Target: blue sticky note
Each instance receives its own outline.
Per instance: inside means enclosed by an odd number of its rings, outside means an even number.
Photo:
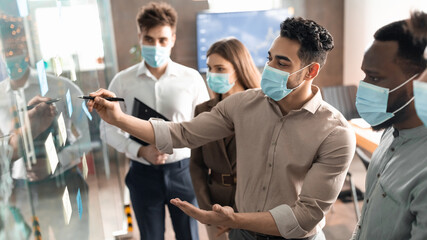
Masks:
[[[79,219],[81,219],[83,211],[82,198],[81,200],[80,187],[78,190],[77,196],[76,198],[78,211],[79,215]]]
[[[69,88],[66,94],[66,96],[67,106],[70,119],[71,118],[73,111],[72,101],[71,98],[70,91]]]
[[[27,0],[17,0],[17,3],[19,11],[19,15],[22,17],[26,17],[28,14],[28,9]]]
[[[36,66],[38,74],[39,85],[40,85],[41,96],[45,96],[45,95],[48,91],[48,86],[46,74],[44,62],[43,60],[39,60],[41,61],[37,62]]]
[[[84,100],[82,103],[82,108],[84,112],[91,121],[92,121],[92,117],[86,105],[86,103]]]

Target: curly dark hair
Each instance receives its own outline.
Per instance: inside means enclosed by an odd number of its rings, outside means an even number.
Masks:
[[[141,31],[141,32],[159,26],[170,26],[174,32],[176,30],[177,20],[178,18],[176,10],[170,5],[166,3],[162,2],[150,2],[150,3],[140,8],[136,18],[137,22],[137,25]]]
[[[301,46],[298,52],[298,57],[301,59],[302,65],[306,65],[310,63],[315,62],[319,63],[321,68],[325,64],[327,57],[328,52],[331,51],[334,47],[333,37],[331,35],[326,29],[315,22],[311,20],[304,19],[300,17],[291,17],[293,18],[288,18],[280,24],[280,36],[288,38],[292,40],[297,40],[301,45]]]
[[[422,11],[414,11],[412,12],[411,13],[411,18],[406,21],[408,26],[408,30],[411,31],[414,36],[416,40],[427,40],[427,13],[426,13]]]
[[[398,51],[395,60],[399,65],[403,71],[409,74],[413,74],[418,73],[426,68],[426,61],[423,54],[426,47],[427,43],[426,39],[419,39],[419,41],[415,41],[413,34],[408,30],[408,24],[406,20],[401,20],[389,24],[382,27],[375,32],[374,37],[376,41],[396,41],[398,44]]]

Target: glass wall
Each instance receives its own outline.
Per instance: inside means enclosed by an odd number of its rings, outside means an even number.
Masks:
[[[106,85],[107,80],[114,72],[114,61],[110,43],[107,22],[102,20],[109,7],[103,3],[99,6],[97,0],[71,0],[65,1],[43,0],[0,0],[0,177],[0,239],[106,239],[113,238],[112,230],[121,230],[124,217],[122,175],[119,170],[124,165],[113,158],[112,162],[107,158],[106,148],[99,139],[99,118],[87,110],[85,100],[78,98]]]

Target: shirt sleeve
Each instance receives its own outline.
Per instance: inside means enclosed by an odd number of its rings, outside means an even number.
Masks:
[[[129,134],[114,126],[109,124],[102,120],[101,119],[100,128],[100,138],[118,151],[126,154],[134,160],[140,159],[137,156],[139,149],[142,145],[134,141],[129,138]],[[111,83],[108,89],[113,92],[118,96],[124,96],[120,84],[120,79],[116,76]],[[120,104],[122,111],[125,111],[123,104]]]
[[[427,239],[427,195],[426,176],[424,178],[416,188],[411,192],[412,198],[409,208],[411,212],[415,217],[412,221],[411,236],[410,240],[416,240]]]
[[[234,126],[231,114],[238,99],[232,95],[218,104],[209,112],[203,112],[191,121],[179,123],[165,122],[163,120],[155,119],[149,119],[152,125],[154,130],[156,145],[159,151],[170,154],[174,148],[180,148],[184,147],[195,148],[203,145],[209,142],[224,138],[233,134],[234,132]]]
[[[208,189],[208,185],[207,181],[208,179],[209,169],[206,165],[204,161],[202,147],[196,148],[191,150],[190,172],[194,188],[194,191],[196,195],[198,203],[200,208],[206,210],[211,210],[212,208],[210,193]],[[199,107],[196,106],[195,113],[196,117],[200,112]]]
[[[305,236],[316,227],[336,200],[339,193],[342,187],[351,161],[354,155],[355,147],[355,135],[351,128],[342,126],[338,126],[321,144],[318,151],[317,157],[314,161],[312,166],[305,177],[299,198],[292,206],[285,205],[280,205],[270,211],[282,236],[286,238],[300,238]]]

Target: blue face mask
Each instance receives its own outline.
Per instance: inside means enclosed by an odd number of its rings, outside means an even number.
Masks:
[[[418,116],[427,128],[427,82],[415,81],[413,83],[415,108]]]
[[[294,72],[291,74],[287,72],[279,70],[275,68],[271,67],[266,64],[262,74],[261,87],[264,93],[271,98],[276,101],[278,101],[282,99],[296,89],[301,86],[304,81],[294,88],[290,89],[287,88],[288,77],[302,70],[310,65],[304,67],[299,70]]]
[[[163,65],[169,60],[170,52],[170,48],[157,46],[142,45],[141,53],[142,57],[148,65],[154,68],[157,68]]]
[[[25,74],[28,68],[28,62],[24,59],[26,59],[26,54],[18,54],[20,55],[9,56],[11,57],[6,57],[5,61],[6,63],[7,73],[11,80],[18,80],[22,78]]]
[[[395,114],[401,110],[413,101],[413,97],[406,103],[401,107],[393,112],[387,112],[388,100],[389,94],[395,91],[405,85],[416,77],[418,75],[414,75],[414,76],[395,88],[391,90],[361,81],[359,85],[356,97],[356,107],[359,114],[362,118],[372,126],[376,126],[390,119],[395,116]]]
[[[207,72],[207,83],[210,89],[215,92],[221,94],[223,94],[227,92],[234,86],[235,82],[234,81],[231,85],[229,82],[229,75],[231,74],[225,73],[215,73]]]

